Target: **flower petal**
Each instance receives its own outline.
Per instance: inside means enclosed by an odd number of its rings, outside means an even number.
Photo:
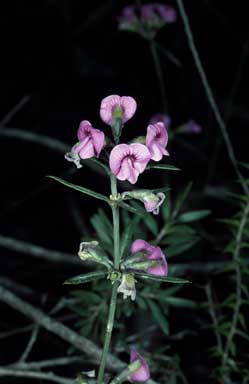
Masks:
[[[92,139],[94,147],[94,148],[96,152],[97,157],[98,157],[104,145],[105,137],[103,132],[97,129],[95,129],[93,128],[91,132]]]
[[[78,152],[81,159],[87,159],[91,158],[95,156],[95,153],[93,143],[90,137],[88,138],[87,138],[78,144],[77,151]]]
[[[89,133],[90,129],[88,129],[92,127],[92,126],[90,122],[86,120],[83,120],[80,124],[77,132],[77,136],[79,141],[83,140]]]
[[[135,114],[137,107],[137,105],[136,100],[129,96],[122,96],[120,100],[120,106],[122,107],[123,111],[123,116],[122,120],[124,124],[126,122]]]
[[[168,274],[168,264],[165,257],[163,253],[161,251],[161,256],[160,263],[159,265],[154,267],[148,268],[147,272],[154,275],[161,276],[167,276]]]
[[[141,239],[136,239],[131,245],[130,251],[132,252],[130,253],[136,253],[142,251],[150,251],[151,249],[151,245],[145,241]]]
[[[123,159],[124,159],[124,157],[128,156],[130,152],[129,145],[125,144],[118,144],[120,145],[116,145],[112,150],[110,154],[109,161],[109,165],[111,170],[114,175],[116,175],[119,173]]]
[[[146,382],[150,377],[150,373],[148,365],[144,358],[137,352],[135,348],[131,348],[130,353],[130,361],[131,363],[137,360],[139,360],[140,364],[140,367],[133,373],[129,376],[129,380],[132,382]]]
[[[112,122],[112,113],[115,106],[120,105],[120,96],[118,95],[112,95],[108,96],[101,101],[100,112],[100,116],[101,118],[105,123],[110,125]]]

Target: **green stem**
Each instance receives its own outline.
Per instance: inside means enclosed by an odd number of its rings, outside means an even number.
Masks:
[[[240,260],[240,253],[242,245],[244,232],[247,222],[249,214],[249,199],[248,197],[246,206],[242,215],[239,227],[237,232],[236,239],[236,245],[233,256],[233,259],[236,264],[236,302],[234,306],[232,320],[230,329],[227,337],[223,355],[222,360],[222,370],[225,371],[234,336],[235,336],[240,313],[240,309],[242,302],[242,293],[241,289],[242,281],[241,269]],[[223,377],[226,383],[226,371]]]
[[[245,180],[239,169],[235,156],[234,150],[229,136],[227,130],[225,122],[222,117],[218,107],[215,100],[212,90],[210,86],[205,72],[197,50],[192,32],[187,14],[182,0],[176,0],[178,7],[183,23],[189,46],[191,52],[198,72],[206,94],[207,98],[223,137],[227,150],[229,158],[236,174],[246,195],[249,195],[249,189]]]
[[[107,323],[104,344],[101,360],[98,373],[97,384],[103,384],[103,381],[106,363],[107,355],[109,350],[112,334],[114,322],[117,300],[117,295],[118,281],[115,281],[112,288],[112,292]],[[120,257],[120,237],[119,214],[119,209],[114,199],[112,207],[113,223],[114,250],[114,265],[115,269],[119,269]],[[115,177],[111,175],[111,192],[113,196],[117,195],[117,181]]]
[[[156,45],[154,39],[150,39],[149,42],[150,49],[152,56],[158,81],[158,84],[161,96],[162,102],[163,112],[167,113],[168,109],[166,94],[164,82],[164,78],[162,69],[157,50]]]
[[[119,221],[120,223],[119,214],[119,209],[118,205],[114,202],[112,206],[113,225],[114,245],[114,266],[117,270],[119,268],[120,258],[120,228]],[[112,175],[111,178],[111,192],[113,196],[117,195],[117,181],[116,177]]]

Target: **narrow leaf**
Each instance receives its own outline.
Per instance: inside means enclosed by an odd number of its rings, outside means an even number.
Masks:
[[[144,212],[141,210],[137,210],[139,209],[135,208],[128,204],[123,202],[124,201],[119,201],[118,204],[120,207],[130,212],[138,215],[144,217],[145,215],[145,210]]]
[[[204,218],[210,214],[212,212],[209,210],[200,210],[198,211],[192,211],[184,213],[183,214],[179,216],[178,220],[185,223],[195,221],[200,220]]]
[[[106,274],[107,273],[103,272],[99,271],[100,272],[92,272],[84,274],[78,275],[67,280],[62,284],[68,285],[71,284],[79,284],[88,283],[88,282],[104,278]]]
[[[173,277],[168,277],[158,276],[146,273],[136,272],[134,272],[135,275],[140,278],[147,280],[151,280],[159,282],[163,282],[174,283],[178,284],[191,283],[191,281],[184,279]]]
[[[192,182],[190,182],[183,191],[184,192],[180,193],[177,199],[174,210],[173,211],[173,217],[176,217],[181,209],[185,201],[185,200],[188,196],[191,190],[192,186]]]
[[[133,236],[135,226],[137,225],[139,221],[139,217],[135,216],[133,220],[130,223],[124,230],[123,235],[121,241],[121,249],[120,247],[121,258],[125,256],[129,247],[130,247],[132,239],[132,234]]]
[[[168,322],[161,310],[159,306],[154,302],[151,300],[146,301],[148,302],[149,308],[150,306],[152,316],[157,323],[160,327],[165,335],[169,335],[169,327]]]
[[[109,199],[105,196],[89,189],[85,188],[75,184],[73,184],[62,179],[54,176],[50,176],[50,175],[46,177],[48,177],[68,187],[95,198],[106,202],[106,203],[110,204]]]
[[[174,171],[179,171],[181,170],[173,165],[167,164],[160,164],[154,163],[156,164],[150,164],[146,169],[146,170],[155,169],[165,170]]]

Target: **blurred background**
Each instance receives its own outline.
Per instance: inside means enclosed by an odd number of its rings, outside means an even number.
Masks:
[[[92,168],[85,167],[80,172],[64,159],[64,155],[76,141],[76,132],[81,120],[90,120],[94,127],[101,129],[108,135],[110,130],[99,118],[100,101],[109,94],[130,95],[136,99],[138,107],[136,114],[125,128],[124,142],[143,134],[152,116],[164,112],[171,117],[169,152],[170,162],[182,170],[166,176],[160,173],[146,174],[139,180],[139,187],[159,187],[169,183],[172,205],[189,183],[193,183],[182,211],[207,211],[202,220],[190,224],[196,240],[172,254],[172,264],[181,266],[172,271],[192,280],[193,284],[180,290],[164,307],[159,307],[158,319],[143,321],[153,308],[142,303],[136,309],[129,302],[119,315],[126,324],[114,337],[113,353],[126,361],[125,346],[120,343],[118,333],[127,344],[141,339],[138,330],[148,327],[143,347],[150,352],[154,367],[154,379],[161,383],[248,383],[249,375],[246,369],[248,348],[246,321],[248,314],[247,299],[240,296],[240,311],[241,341],[234,338],[234,349],[231,353],[229,381],[222,380],[219,339],[225,347],[238,297],[238,270],[229,268],[223,273],[228,262],[235,260],[228,247],[231,238],[237,234],[235,226],[231,232],[220,219],[242,218],[240,209],[246,199],[230,161],[221,134],[190,51],[177,4],[173,1],[166,2],[177,10],[177,22],[162,26],[155,37],[167,100],[167,111],[163,110],[157,75],[147,39],[138,33],[120,30],[118,26],[122,9],[133,2],[108,0],[104,1],[53,0],[19,1],[1,1],[0,14],[1,57],[0,64],[0,150],[1,173],[0,286],[74,330],[101,346],[102,319],[98,325],[98,317],[106,312],[96,313],[91,322],[97,321],[98,329],[87,329],[88,315],[92,305],[99,306],[104,292],[108,303],[108,292],[87,284],[83,297],[62,284],[67,278],[85,271],[85,267],[76,261],[79,242],[84,237],[94,237],[98,232],[98,224],[93,218],[96,213],[96,202],[47,179],[45,175],[55,175],[109,195],[109,187],[104,176],[95,173]],[[249,81],[248,70],[249,31],[246,4],[242,1],[234,2],[207,0],[188,0],[185,5],[198,51],[217,104],[223,118],[244,178],[249,170],[241,164],[248,162]],[[79,372],[94,369],[96,360],[76,353],[75,346],[39,326],[36,334],[34,321],[10,304],[11,298],[0,300],[0,383],[52,382],[47,378],[20,378],[1,372],[1,367],[21,361],[37,361],[65,356],[76,359],[54,370],[59,375],[72,378]],[[170,213],[166,212],[144,230],[143,235],[153,237],[167,222]],[[185,127],[188,121],[193,121],[201,128],[196,132],[178,132],[179,127]],[[240,195],[241,206],[232,201],[231,192]],[[222,315],[221,307],[229,296],[234,295]],[[218,323],[229,325],[223,327],[215,323],[212,309],[217,310]],[[31,349],[22,356],[30,340]],[[158,288],[160,295],[165,296],[163,287]],[[241,274],[245,287],[248,278]],[[244,264],[244,272],[249,266]],[[246,221],[245,230],[249,231]]]

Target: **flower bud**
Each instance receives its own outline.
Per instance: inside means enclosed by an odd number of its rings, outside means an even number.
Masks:
[[[161,192],[160,192],[156,194],[148,190],[140,190],[136,191],[124,192],[122,195],[123,198],[133,198],[142,201],[147,212],[151,212],[156,215],[160,214],[159,213],[159,208],[162,204],[165,199],[165,194]]]
[[[133,383],[134,382],[146,382],[150,377],[150,371],[147,363],[143,357],[137,352],[135,348],[131,348],[130,353],[130,363],[132,363],[136,361],[139,361],[140,364],[137,370],[136,370],[129,376],[129,380]]]
[[[79,247],[78,256],[79,256],[81,260],[85,261],[87,260],[102,264],[110,268],[112,264],[110,260],[108,258],[103,250],[99,247],[99,243],[96,241],[91,241],[89,242],[81,242]]]

